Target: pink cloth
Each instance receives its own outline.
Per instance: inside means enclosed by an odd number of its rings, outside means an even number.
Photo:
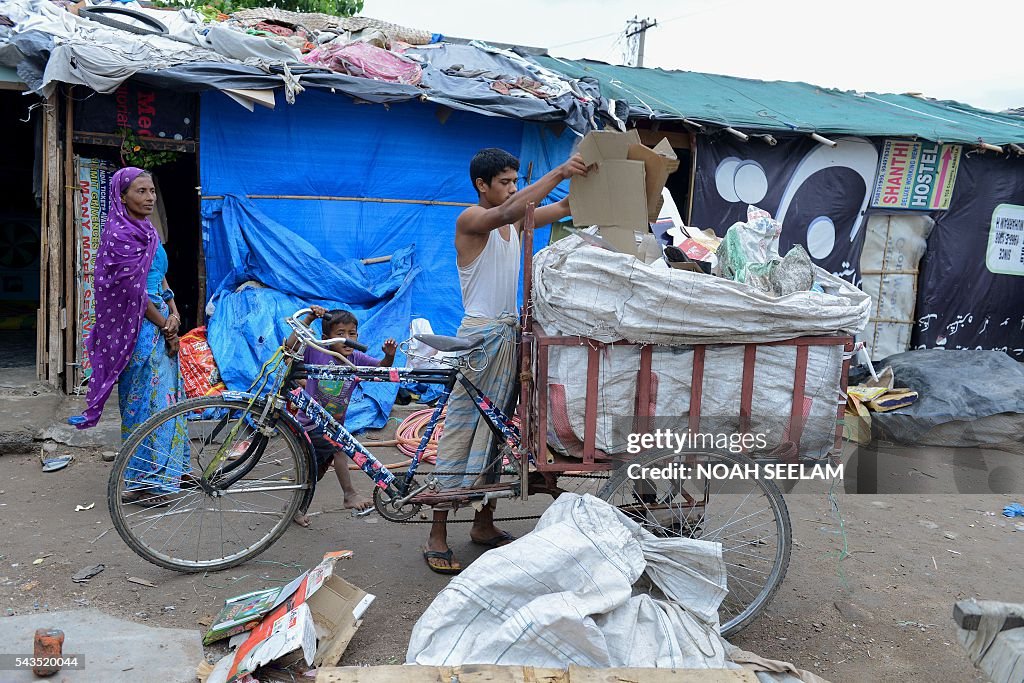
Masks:
[[[330,44],[316,48],[302,57],[303,61],[312,65],[325,67],[334,71],[359,77],[411,85],[419,84],[422,77],[422,70],[419,64],[413,60],[364,42],[354,42],[346,45]]]
[[[88,387],[87,408],[83,414],[84,421],[76,424],[79,429],[91,427],[97,423],[114,385],[131,358],[148,302],[146,279],[154,258],[159,240],[156,230],[148,219],[137,219],[130,216],[121,199],[122,195],[144,170],[129,166],[115,173],[110,184],[110,205],[101,240],[95,268],[95,300],[96,320],[88,340],[87,349],[93,368]]]

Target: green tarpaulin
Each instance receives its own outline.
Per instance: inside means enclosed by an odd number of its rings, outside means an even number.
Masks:
[[[845,92],[797,82],[774,81],[770,82],[694,72],[615,66],[588,60],[574,61],[545,56],[534,58],[544,66],[573,78],[591,77],[599,81],[603,97],[628,102],[631,118],[686,119],[700,123],[732,127],[742,131],[795,132],[890,137],[916,137],[939,142],[1003,144],[1024,142],[1024,119],[977,109],[960,103],[935,101],[908,95]]]

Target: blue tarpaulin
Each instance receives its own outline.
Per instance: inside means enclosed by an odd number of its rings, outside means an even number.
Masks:
[[[470,158],[482,147],[500,147],[522,157],[521,174],[524,178],[531,160],[533,180],[564,160],[577,137],[568,129],[557,134],[546,125],[437,109],[434,105],[411,102],[385,106],[360,104],[325,93],[308,92],[294,104],[248,112],[222,94],[213,92],[202,95],[200,165],[203,194],[204,246],[209,296],[216,310],[209,324],[211,346],[228,387],[244,390],[287,333],[283,317],[311,303],[352,309],[360,321],[360,336],[378,357],[380,344],[386,338],[406,339],[411,318],[428,318],[437,334],[454,334],[463,314],[453,244],[457,214],[477,199],[467,171]],[[345,424],[352,430],[383,426],[398,388],[391,385],[364,385],[372,401],[354,400]],[[363,265],[361,259],[392,255],[391,263]],[[547,229],[536,234],[535,249],[548,245]],[[552,194],[553,201],[565,197],[567,182]],[[249,280],[261,285],[234,291]]]
[[[210,302],[209,342],[224,381],[231,390],[248,390],[257,373],[291,331],[283,320],[294,311],[316,303],[329,309],[344,308],[354,312],[360,324],[360,340],[369,346],[371,355],[381,357],[380,346],[386,337],[404,338],[410,316],[411,287],[420,271],[414,263],[414,245],[398,250],[389,263],[366,266],[357,260],[327,261],[309,243],[290,230],[268,218],[245,200],[228,194],[222,201],[204,203],[204,217],[209,226],[205,243],[225,256],[232,268],[222,280]],[[346,422],[351,430],[384,426],[399,387],[389,384],[365,384],[356,389]]]

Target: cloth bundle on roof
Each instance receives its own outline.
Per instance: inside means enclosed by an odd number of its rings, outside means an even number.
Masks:
[[[422,78],[422,69],[418,63],[389,51],[364,42],[355,42],[344,45],[333,43],[316,48],[302,58],[308,64],[325,67],[337,72],[346,73],[353,76],[417,86]]]
[[[259,23],[269,21],[279,24],[297,26],[316,32],[331,30],[336,31],[357,32],[369,28],[375,29],[387,34],[390,39],[416,45],[423,45],[432,43],[432,34],[428,31],[409,28],[368,17],[341,17],[320,13],[304,13],[292,12],[271,7],[241,10],[232,14],[232,19],[246,26],[254,26]]]

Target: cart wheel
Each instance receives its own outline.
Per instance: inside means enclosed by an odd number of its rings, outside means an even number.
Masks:
[[[781,492],[773,482],[762,479],[697,479],[698,465],[736,467],[754,466],[754,461],[741,454],[701,452],[656,452],[629,462],[640,467],[619,467],[601,492],[601,498],[615,506],[656,535],[663,537],[685,537],[721,543],[723,558],[728,574],[728,594],[720,607],[721,635],[731,637],[753,621],[768,604],[781,584],[789,564],[792,540],[789,514]],[[642,468],[661,469],[675,465],[685,465],[688,478],[644,478]]]
[[[113,28],[141,35],[166,35],[168,31],[167,27],[161,22],[141,12],[131,9],[107,6],[96,6],[79,8],[79,16]]]

